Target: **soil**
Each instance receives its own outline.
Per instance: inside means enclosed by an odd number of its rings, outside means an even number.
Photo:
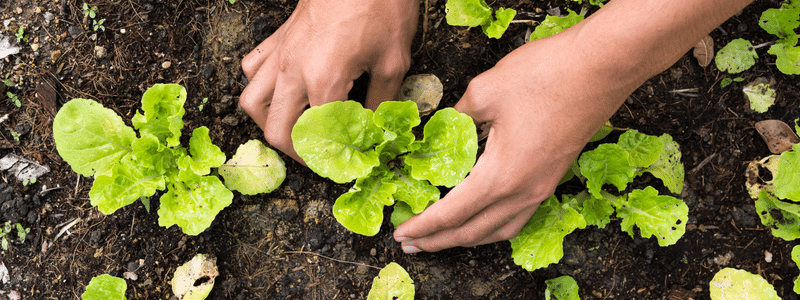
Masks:
[[[199,126],[209,126],[212,139],[230,157],[238,146],[250,139],[264,139],[256,125],[237,109],[238,96],[247,83],[237,62],[288,18],[297,1],[240,0],[233,4],[220,0],[96,0],[87,4],[98,7],[96,19],[104,19],[104,30],[95,31],[79,1],[5,0],[0,2],[0,35],[13,38],[21,26],[25,32],[20,53],[0,60],[0,76],[13,82],[13,86],[0,85],[0,137],[0,157],[12,153],[49,167],[49,172],[27,186],[5,171],[0,184],[0,221],[18,223],[30,230],[24,242],[12,231],[8,250],[0,251],[0,261],[9,271],[9,280],[0,280],[0,299],[78,299],[93,276],[105,274],[128,278],[127,299],[174,299],[169,283],[176,268],[201,252],[216,256],[220,274],[210,299],[365,299],[379,268],[393,261],[406,268],[416,283],[417,299],[543,299],[545,280],[571,274],[579,282],[581,299],[709,299],[709,281],[718,270],[730,266],[761,275],[772,284],[783,299],[796,299],[792,283],[800,272],[789,256],[793,244],[771,236],[770,229],[761,225],[744,186],[746,163],[771,154],[752,126],[757,121],[774,118],[789,123],[800,116],[800,79],[779,73],[772,57],[761,48],[756,66],[740,75],[745,80],[720,88],[720,81],[727,76],[712,66],[702,68],[689,52],[672,67],[649,80],[634,93],[611,120],[614,125],[656,135],[667,132],[680,144],[686,171],[686,188],[680,196],[691,208],[685,236],[673,246],[659,247],[655,239],[633,238],[620,230],[617,219],[604,229],[589,227],[566,236],[562,261],[531,273],[512,263],[509,242],[412,255],[404,255],[392,237],[388,219],[378,236],[366,237],[350,233],[331,217],[331,204],[349,188],[317,176],[285,155],[288,176],[281,187],[268,195],[236,196],[208,230],[197,236],[185,236],[177,227],[163,228],[157,225],[158,194],[152,198],[150,212],[139,202],[106,216],[89,204],[88,193],[93,179],[77,176],[58,155],[52,137],[51,121],[62,104],[73,98],[93,98],[119,113],[128,122],[138,108],[141,94],[154,83],[180,83],[189,89],[183,137]],[[445,83],[442,107],[453,106],[473,77],[522,44],[529,25],[514,24],[501,40],[488,39],[479,30],[448,26],[444,20],[444,0],[426,0],[412,51],[414,60],[409,74],[433,73]],[[757,44],[773,40],[756,24],[762,11],[779,5],[774,1],[758,1],[711,33],[717,49],[734,38],[745,38]],[[758,76],[774,79],[779,94],[777,104],[766,113],[751,112],[740,88]],[[525,1],[492,2],[519,11],[517,19],[542,20],[548,8],[581,10],[571,1]],[[666,191],[657,179],[646,177],[641,181]],[[8,90],[21,100],[20,108],[4,95]],[[352,97],[363,97],[363,84],[357,84]]]

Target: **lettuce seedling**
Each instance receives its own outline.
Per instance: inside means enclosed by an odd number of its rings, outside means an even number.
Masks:
[[[415,295],[415,287],[409,274],[399,264],[392,262],[381,270],[378,276],[373,279],[373,283],[368,295],[367,300],[413,300]]]
[[[546,280],[547,287],[545,291],[545,300],[580,300],[579,293],[579,288],[575,279],[570,276],[565,276],[557,277],[557,278]]]
[[[193,131],[188,150],[180,145],[179,140],[183,126],[184,104],[186,97],[186,90],[178,84],[158,84],[145,91],[142,100],[143,113],[137,112],[132,120],[133,127],[139,131],[139,136],[113,111],[92,100],[86,99],[74,99],[65,104],[54,119],[53,134],[59,155],[80,175],[96,177],[88,196],[92,204],[105,214],[112,214],[118,209],[151,196],[158,190],[169,190],[160,197],[159,225],[166,227],[177,224],[186,234],[197,235],[208,227],[221,210],[231,204],[233,193],[215,176],[210,176],[211,168],[217,168],[225,162],[226,156],[210,140],[208,127],[199,127]],[[285,169],[281,164],[275,168],[282,169],[285,175]],[[275,177],[282,181],[284,176]]]
[[[92,278],[84,293],[81,295],[81,299],[86,300],[126,300],[125,292],[127,288],[127,285],[124,279],[112,276],[108,274],[104,274],[99,276]]]
[[[511,240],[512,253],[515,263],[530,271],[545,267],[560,260],[563,255],[563,238],[576,229],[592,225],[605,228],[614,212],[622,220],[621,229],[633,237],[636,226],[644,238],[655,236],[660,246],[673,245],[684,234],[689,209],[684,202],[671,196],[661,195],[651,186],[618,196],[603,190],[603,185],[610,184],[622,193],[634,178],[647,172],[660,179],[672,193],[680,193],[683,188],[684,168],[680,161],[681,155],[678,145],[668,134],[657,137],[643,134],[633,130],[629,130],[621,135],[618,142],[602,144],[595,149],[582,154],[578,160],[578,168],[571,168],[576,176],[585,179],[587,190],[575,195],[561,195],[561,201],[554,195],[541,204],[534,215],[517,236]]]
[[[450,108],[438,111],[432,116],[423,129],[425,139],[417,141],[411,130],[421,122],[416,104],[410,101],[402,102],[383,102],[374,113],[353,101],[337,101],[308,109],[299,119],[291,134],[294,147],[298,154],[315,173],[341,184],[357,180],[351,190],[338,198],[333,207],[333,215],[343,226],[359,234],[372,236],[378,233],[383,219],[383,207],[399,201],[405,206],[396,206],[392,217],[393,223],[398,224],[414,214],[419,214],[429,205],[439,199],[440,193],[436,186],[454,187],[465,177],[476,161],[477,147],[477,135],[475,126],[471,118]]]
[[[731,268],[725,268],[716,273],[709,285],[711,300],[748,299],[777,300],[781,298],[779,298],[773,286],[761,276],[742,270]]]
[[[483,0],[448,0],[446,4],[446,20],[449,25],[456,26],[467,26],[472,27],[481,26],[484,32],[488,37],[499,39],[507,29],[512,20],[516,15],[516,10],[501,8],[494,10]]]

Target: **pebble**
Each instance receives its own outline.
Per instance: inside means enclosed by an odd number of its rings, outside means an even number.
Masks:
[[[772,261],[773,256],[770,252],[765,250],[764,255],[765,253],[765,260],[767,263],[771,263]]]
[[[36,43],[34,43],[30,45],[31,49],[35,52],[39,50],[40,46],[40,44]]]
[[[61,50],[54,50],[51,52],[50,59],[51,57],[51,62],[54,64],[61,58],[62,54]]]
[[[171,67],[171,63],[170,61],[167,61],[163,62],[161,66],[163,69],[167,69]]]
[[[107,52],[105,48],[101,46],[95,46],[94,50],[96,58],[99,60],[101,60],[107,58]]]

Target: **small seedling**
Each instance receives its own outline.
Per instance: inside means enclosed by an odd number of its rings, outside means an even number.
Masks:
[[[7,95],[12,102],[13,102],[16,107],[21,107],[21,102],[18,97],[14,94],[10,92],[7,92]]]
[[[208,98],[207,97],[203,99],[202,100],[202,105],[201,103],[198,107],[198,110],[201,111],[204,109],[204,103],[205,105],[208,101]]]
[[[501,8],[494,10],[483,0],[448,0],[446,4],[446,20],[449,25],[456,26],[467,26],[472,27],[481,26],[484,32],[488,37],[499,39],[506,30],[513,19],[516,15],[516,10]]]
[[[11,74],[7,73],[4,78],[3,81],[4,84],[9,87],[13,87],[15,85],[13,81],[9,79],[10,75]]]
[[[236,0],[229,0],[227,1],[231,4],[235,4]]]
[[[32,229],[28,228],[24,228],[20,223],[16,223],[17,234],[20,240],[20,243],[24,243],[25,240],[27,235],[30,231]]]
[[[105,20],[106,19],[100,19],[99,21],[97,20],[93,20],[93,30],[96,31],[100,30],[105,31],[105,28],[103,24]]]
[[[93,19],[96,17],[96,13],[98,9],[98,7],[96,6],[89,7],[87,3],[84,2],[82,8],[84,13],[84,17],[87,17]]]
[[[744,81],[744,78],[740,77],[733,78],[733,79],[726,77],[727,78],[723,78],[720,84],[720,88],[724,88],[734,82],[740,82]]]
[[[23,181],[23,186],[27,186],[36,183],[37,179],[34,177],[32,177]]]
[[[20,134],[12,130],[9,130],[10,133],[15,141],[19,142],[19,140],[21,136]]]
[[[18,29],[17,33],[15,35],[17,39],[17,43],[24,42],[28,42],[28,38],[26,37],[25,36],[25,30],[23,26],[20,26]]]
[[[26,236],[30,231],[30,228],[24,228],[20,223],[16,223],[13,227],[11,221],[6,221],[0,229],[0,245],[4,251],[8,250],[9,240],[7,235],[11,233],[14,227],[17,229],[17,235],[20,240],[20,243],[24,243]]]

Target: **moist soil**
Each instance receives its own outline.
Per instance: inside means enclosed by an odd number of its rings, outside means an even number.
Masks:
[[[18,223],[30,230],[23,243],[13,230],[8,249],[0,252],[0,262],[10,271],[7,279],[0,278],[0,299],[78,299],[93,276],[106,274],[127,278],[127,299],[175,299],[169,283],[176,268],[200,252],[215,255],[220,273],[209,299],[366,299],[373,278],[387,263],[396,262],[408,270],[416,285],[416,299],[543,299],[545,280],[569,274],[579,283],[581,299],[709,299],[709,280],[723,267],[734,267],[758,274],[773,285],[782,299],[796,299],[792,283],[800,272],[789,256],[793,244],[774,237],[760,222],[744,185],[746,163],[771,154],[753,126],[758,120],[777,119],[790,123],[800,116],[800,79],[777,72],[773,57],[760,48],[757,65],[738,75],[745,80],[720,88],[721,79],[737,77],[721,73],[713,65],[702,68],[690,53],[636,90],[610,121],[615,125],[653,135],[668,133],[680,144],[686,171],[685,190],[678,196],[690,207],[686,233],[675,245],[660,248],[654,238],[632,237],[620,230],[616,218],[604,229],[591,227],[573,232],[564,241],[564,258],[557,264],[530,273],[513,263],[509,242],[411,255],[402,253],[387,219],[380,233],[371,238],[350,233],[332,218],[331,203],[349,188],[320,177],[284,155],[288,175],[281,187],[271,193],[254,196],[236,195],[231,206],[222,211],[208,230],[196,236],[185,235],[176,227],[164,228],[157,225],[158,193],[152,199],[150,212],[139,202],[105,216],[88,202],[92,179],[79,176],[58,156],[52,136],[52,121],[59,108],[72,98],[92,98],[120,114],[127,123],[140,107],[140,95],[155,83],[180,83],[188,89],[183,143],[194,127],[209,126],[212,139],[230,158],[240,143],[264,137],[258,127],[237,108],[238,96],[247,83],[239,66],[239,59],[287,19],[297,1],[285,1],[157,0],[90,1],[105,29],[94,30],[92,19],[84,16],[81,1],[5,0],[0,3],[1,35],[13,38],[24,27],[21,51],[0,61],[0,76],[13,82],[13,86],[0,85],[0,155],[16,154],[48,167],[50,171],[27,186],[4,170],[0,184],[0,221]],[[444,0],[422,0],[419,27],[412,50],[413,62],[409,74],[435,73],[444,83],[444,97],[440,108],[453,106],[465,90],[471,78],[493,66],[503,56],[523,44],[529,24],[514,24],[500,40],[486,38],[479,30],[448,26],[444,20]],[[735,38],[745,38],[756,44],[773,40],[757,24],[761,11],[780,5],[774,1],[758,1],[711,33],[717,49]],[[778,92],[777,104],[766,113],[751,112],[740,88],[757,77],[773,79]],[[580,5],[558,1],[500,1],[491,5],[517,9],[517,19],[541,21],[549,8],[581,10]],[[666,191],[657,179],[645,176],[638,185],[652,185]],[[364,98],[364,79],[353,89],[352,98]],[[22,106],[17,107],[5,92],[16,94]],[[574,193],[578,184],[567,184],[559,189]]]

